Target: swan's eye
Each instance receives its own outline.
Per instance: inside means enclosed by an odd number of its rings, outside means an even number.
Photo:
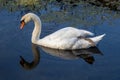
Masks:
[[[23,23],[24,21],[25,20],[21,20],[20,23]]]

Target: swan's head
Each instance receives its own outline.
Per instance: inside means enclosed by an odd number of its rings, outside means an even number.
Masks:
[[[21,29],[23,29],[26,23],[30,22],[28,21],[39,19],[39,17],[33,13],[28,13],[23,16],[22,17],[20,23],[21,23],[20,28]]]

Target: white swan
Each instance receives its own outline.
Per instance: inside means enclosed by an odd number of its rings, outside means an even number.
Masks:
[[[46,47],[57,49],[69,50],[80,49],[92,47],[97,45],[96,44],[105,36],[105,34],[91,38],[87,38],[87,36],[91,36],[94,34],[90,32],[89,31],[77,29],[72,27],[69,27],[63,28],[47,36],[42,39],[39,39],[39,38],[41,31],[41,21],[39,17],[33,13],[28,13],[24,15],[21,19],[21,24],[20,28],[23,29],[24,25],[30,21],[33,20],[35,25],[34,29],[32,33],[32,39],[31,37],[32,43]]]

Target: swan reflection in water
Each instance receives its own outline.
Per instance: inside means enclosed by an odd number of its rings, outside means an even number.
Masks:
[[[48,48],[35,45],[36,44],[32,44],[32,49],[34,57],[33,61],[31,62],[27,62],[21,55],[20,58],[21,58],[20,63],[22,67],[29,70],[34,68],[39,64],[40,58],[40,52],[38,48],[41,47],[43,51],[53,56],[55,56],[63,59],[68,60],[80,59],[81,58],[86,62],[90,64],[93,64],[95,60],[94,57],[95,54],[99,54],[102,55],[101,51],[96,47],[94,47],[87,49],[73,50],[61,50]]]
[[[39,64],[40,58],[40,53],[37,45],[33,44],[32,45],[32,50],[34,58],[32,62],[27,62],[21,55],[20,58],[21,59],[20,62],[21,66],[24,68],[29,70],[34,68]]]

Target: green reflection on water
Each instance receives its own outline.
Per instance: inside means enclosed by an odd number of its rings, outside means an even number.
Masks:
[[[55,1],[57,0],[0,0],[0,10],[6,9],[7,10],[10,12],[14,12],[18,11],[26,13],[29,12],[38,12],[40,13],[42,18],[44,18],[43,22],[49,22],[53,21],[57,23],[65,23],[69,22],[70,24],[70,26],[79,26],[80,24],[84,26],[95,26],[101,24],[106,21],[110,22],[110,24],[113,20],[118,19],[119,19],[120,16],[119,13],[108,10],[103,8],[104,7],[99,7],[93,6],[87,3],[86,3],[83,1],[82,0],[78,2],[79,1],[75,0],[75,2],[70,2],[70,0],[63,2],[59,2],[59,0]],[[46,12],[47,13],[42,13],[42,11]]]

